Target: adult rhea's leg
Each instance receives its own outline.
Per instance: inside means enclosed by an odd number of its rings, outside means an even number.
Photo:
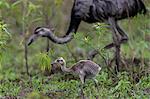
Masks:
[[[120,60],[120,35],[117,29],[116,23],[117,25],[117,23],[114,18],[110,18],[108,19],[108,23],[109,23],[113,34],[113,38],[115,49],[116,49],[115,54],[115,63],[116,61],[115,71],[116,73],[119,72]]]
[[[120,44],[121,43],[126,43],[128,41],[128,37],[126,33],[122,30],[118,24],[116,24],[116,25],[118,32],[121,36]]]
[[[116,27],[117,31],[121,37],[120,41],[119,42],[120,44],[125,43],[128,41],[128,36],[127,35],[120,27],[117,23],[116,21]],[[103,48],[105,49],[109,49],[115,46],[115,44],[113,43],[111,43],[107,45]]]

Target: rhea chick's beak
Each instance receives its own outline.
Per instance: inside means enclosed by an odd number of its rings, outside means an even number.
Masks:
[[[38,37],[48,37],[48,34],[53,32],[51,30],[47,28],[37,27],[34,31],[33,36],[32,34],[28,40],[27,44],[28,46],[32,44]]]
[[[52,62],[51,65],[51,66],[58,65],[56,62]]]

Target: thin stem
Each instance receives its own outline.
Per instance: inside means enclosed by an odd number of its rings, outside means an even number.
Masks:
[[[25,44],[25,62],[27,75],[30,76],[29,70],[28,66],[29,68],[28,63],[28,51],[26,43]]]
[[[23,3],[22,7],[23,11],[23,15],[22,19],[23,21],[22,26],[22,30],[25,42],[24,45],[24,56],[25,60],[26,72],[28,76],[30,76],[29,72],[28,59],[28,49],[26,43],[26,33],[25,24],[26,26],[25,19],[26,9],[27,5],[27,1],[25,0]]]

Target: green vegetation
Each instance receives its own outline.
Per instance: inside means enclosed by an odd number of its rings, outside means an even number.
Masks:
[[[105,64],[113,58],[114,49],[106,50],[101,49],[107,44],[112,42],[112,37],[111,33],[108,29],[106,24],[100,23],[89,25],[82,23],[80,28],[74,38],[70,43],[63,45],[57,45],[49,42],[49,47],[50,49],[47,53],[47,40],[43,38],[39,39],[30,46],[29,45],[28,50],[25,45],[27,39],[32,33],[37,26],[41,26],[54,27],[56,35],[62,35],[65,33],[67,25],[64,25],[69,23],[69,15],[72,2],[71,0],[0,0],[0,98],[2,97],[11,99],[11,98],[44,99],[54,98],[63,99],[76,99],[81,98],[79,88],[80,84],[80,80],[75,76],[69,74],[59,73],[46,75],[44,74],[52,70],[51,64],[56,58],[61,56],[64,57],[67,62],[68,66],[70,66],[78,60],[87,58],[87,53],[94,49],[99,49],[100,54],[95,57],[93,61],[101,65],[103,69],[97,77],[99,88],[99,93],[95,87],[94,84],[91,80],[88,80],[84,86],[84,95],[90,99],[94,99],[97,97],[100,99],[113,99],[120,98],[126,99],[130,98],[141,99],[150,99],[150,15],[139,15],[136,17],[126,20],[124,20],[119,23],[129,35],[129,41],[127,44],[123,44],[121,50],[121,55],[123,63],[121,67],[121,71],[116,75],[114,72],[114,61],[111,65]],[[25,52],[28,51],[28,66],[31,77],[26,73],[26,67]],[[150,9],[150,1],[148,0],[144,2],[147,4],[147,8]]]

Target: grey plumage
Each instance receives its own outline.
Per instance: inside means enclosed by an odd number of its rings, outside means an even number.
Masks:
[[[87,79],[91,79],[96,80],[95,78],[97,74],[98,74],[101,69],[101,67],[97,64],[92,61],[88,60],[82,60],[73,65],[72,67],[68,68],[66,67],[66,63],[64,59],[61,57],[57,59],[56,59],[54,63],[51,65],[58,63],[56,64],[60,65],[61,68],[63,72],[66,72],[74,74],[79,76],[80,79],[83,84],[84,84],[85,80]]]

